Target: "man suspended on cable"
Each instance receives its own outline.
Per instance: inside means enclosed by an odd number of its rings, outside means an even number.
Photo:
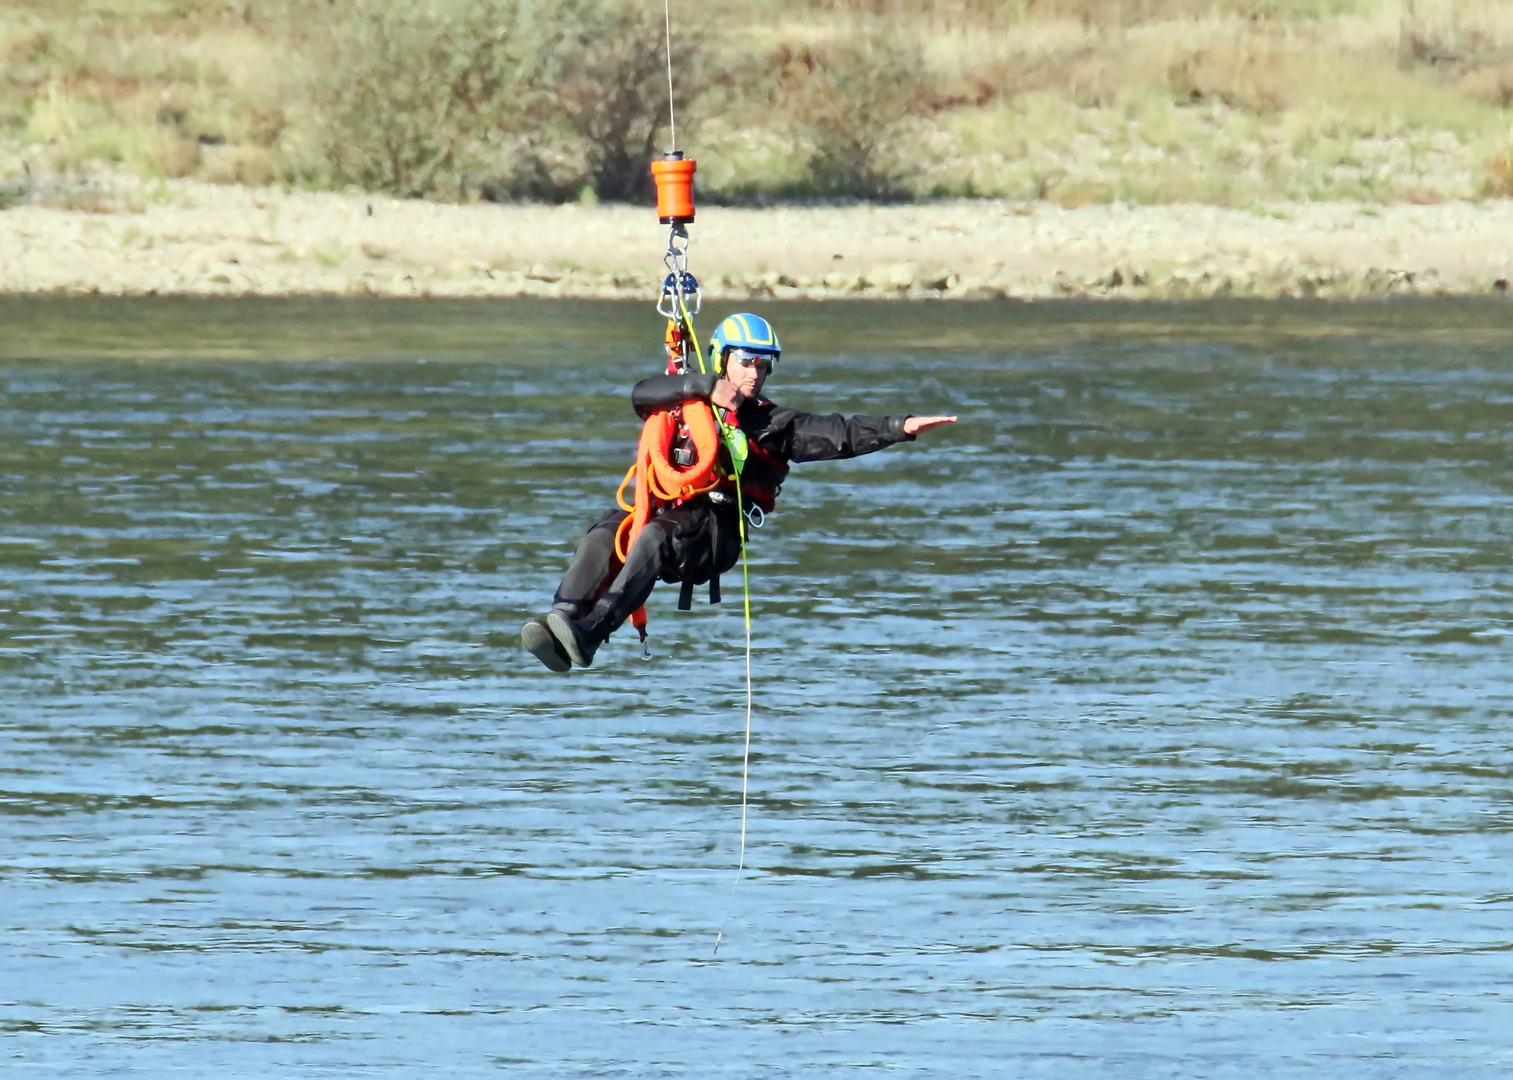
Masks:
[[[742,510],[757,524],[772,510],[791,463],[851,458],[913,439],[922,431],[956,421],[954,416],[863,416],[819,415],[782,407],[761,395],[762,388],[781,354],[777,335],[765,318],[740,313],[724,319],[709,342],[713,372],[660,375],[644,379],[632,390],[632,404],[647,426],[643,433],[635,506],[606,513],[578,543],[573,561],[556,592],[549,614],[527,620],[520,633],[523,647],[554,672],[590,666],[599,646],[633,615],[644,638],[644,605],[658,580],[682,583],[681,608],[689,607],[693,586],[710,584],[710,602],[719,602],[718,577],[734,568],[742,553]],[[745,452],[738,474],[729,445],[732,436]],[[708,472],[697,471],[700,457],[708,458]]]

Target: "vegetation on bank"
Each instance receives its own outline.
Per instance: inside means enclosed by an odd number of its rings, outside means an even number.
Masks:
[[[1053,199],[1067,205],[1116,200],[1256,205],[1276,200],[1347,198],[1384,201],[1513,196],[1513,4],[1500,0],[768,0],[699,6],[674,0],[678,143],[698,156],[703,197],[738,201],[794,198],[980,196]],[[668,142],[662,5],[651,0],[48,0],[10,0],[0,12],[0,199],[72,190],[67,180],[112,165],[151,178],[193,177],[217,182],[361,188],[442,199],[622,199],[644,195],[646,160]]]

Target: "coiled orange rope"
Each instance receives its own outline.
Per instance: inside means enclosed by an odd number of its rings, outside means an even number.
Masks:
[[[676,503],[714,489],[722,480],[718,467],[719,429],[711,408],[703,402],[690,401],[681,407],[683,421],[694,444],[694,462],[685,468],[672,464],[669,455],[678,422],[671,411],[661,411],[648,418],[643,426],[636,462],[627,473],[617,492],[617,503],[631,515],[620,524],[616,537],[616,555],[622,562],[657,508],[656,503]],[[634,501],[628,505],[624,493],[633,481]]]

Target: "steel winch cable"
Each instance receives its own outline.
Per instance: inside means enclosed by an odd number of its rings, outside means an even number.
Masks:
[[[671,20],[670,7],[671,0],[664,0],[665,30],[666,60],[669,100],[670,152],[677,150],[674,105]]]

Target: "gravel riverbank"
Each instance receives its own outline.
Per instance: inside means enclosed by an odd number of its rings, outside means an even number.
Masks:
[[[1513,273],[1513,201],[1448,202],[1431,205],[1298,204],[1243,210],[1194,205],[1159,206],[1097,205],[1068,209],[1049,202],[956,201],[924,204],[739,208],[704,206],[693,228],[692,266],[711,298],[991,298],[1261,296],[1473,295],[1506,292]],[[99,202],[92,211],[25,202],[0,211],[0,294],[304,295],[644,297],[660,277],[665,231],[650,208],[624,206],[446,205],[354,194],[309,193],[177,182],[156,195]]]

